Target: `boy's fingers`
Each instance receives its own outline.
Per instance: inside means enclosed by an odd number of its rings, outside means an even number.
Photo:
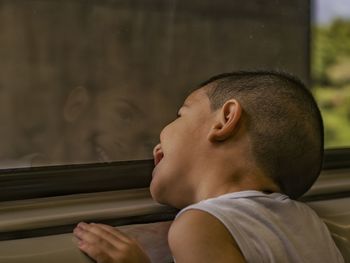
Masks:
[[[88,243],[80,240],[78,244],[80,249],[84,252],[90,257],[94,259],[98,262],[110,262],[111,256],[110,258],[109,252],[113,248],[107,249],[102,249],[93,244],[90,244]]]
[[[94,224],[92,225],[96,225],[100,227],[111,234],[112,235],[125,242],[128,243],[130,242],[131,238],[122,232],[115,228],[111,226],[102,224]]]
[[[102,229],[103,230],[96,228],[98,227],[93,227],[89,225],[88,224],[84,225],[79,224],[74,230],[73,232],[76,237],[85,242],[90,243],[97,243],[102,244],[103,242],[107,242],[113,244],[115,243],[115,237],[113,236],[108,232]]]
[[[100,237],[86,229],[84,229],[80,227],[76,227],[73,232],[74,235],[80,240],[81,240],[85,242],[91,243],[95,243],[99,241]]]
[[[77,227],[74,230],[74,235],[79,239],[78,244],[79,248],[89,256],[99,263],[108,262],[149,262],[148,257],[142,249],[134,239],[129,237],[116,229],[114,227],[101,224],[93,224],[79,223]]]
[[[118,231],[112,227],[110,227],[100,224],[93,224],[79,223],[77,227],[74,231],[74,233],[78,238],[90,243],[107,242],[108,242],[113,246],[117,248],[124,244],[124,243],[128,243],[128,240],[126,236],[120,235],[119,231]]]

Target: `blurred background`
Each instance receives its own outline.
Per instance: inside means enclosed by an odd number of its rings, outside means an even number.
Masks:
[[[325,124],[325,142],[326,148],[350,147],[350,2],[346,0],[315,0],[312,4],[312,41],[311,45],[312,55],[311,65],[312,73],[312,89],[321,109]]]

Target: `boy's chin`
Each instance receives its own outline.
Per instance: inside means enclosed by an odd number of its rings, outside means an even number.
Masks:
[[[160,191],[159,191],[156,185],[153,181],[153,179],[150,186],[150,193],[153,200],[160,204],[167,205],[169,205],[167,201],[165,200],[164,195],[163,197]]]
[[[150,189],[150,193],[153,200],[159,203],[160,203],[158,196],[156,184],[154,179],[152,179],[149,189]]]

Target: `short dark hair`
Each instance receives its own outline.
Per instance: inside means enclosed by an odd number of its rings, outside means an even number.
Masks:
[[[265,71],[245,71],[228,73],[217,75],[202,83],[200,87],[208,86],[207,93],[213,110],[220,108],[228,99],[235,98],[241,103],[247,122],[248,131],[252,142],[252,154],[256,164],[263,172],[277,183],[283,192],[294,199],[298,198],[309,189],[317,178],[322,168],[324,145],[323,123],[320,111],[311,93],[299,79],[286,73]]]

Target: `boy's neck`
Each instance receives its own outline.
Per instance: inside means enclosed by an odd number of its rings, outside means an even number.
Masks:
[[[216,169],[211,172],[208,169],[203,179],[198,185],[196,189],[194,203],[210,198],[212,198],[229,193],[250,190],[254,190],[268,193],[277,192],[281,192],[281,190],[274,181],[270,178],[256,171],[252,170],[250,171],[246,170],[240,171],[236,170],[230,172],[232,173],[227,173],[225,169]]]

